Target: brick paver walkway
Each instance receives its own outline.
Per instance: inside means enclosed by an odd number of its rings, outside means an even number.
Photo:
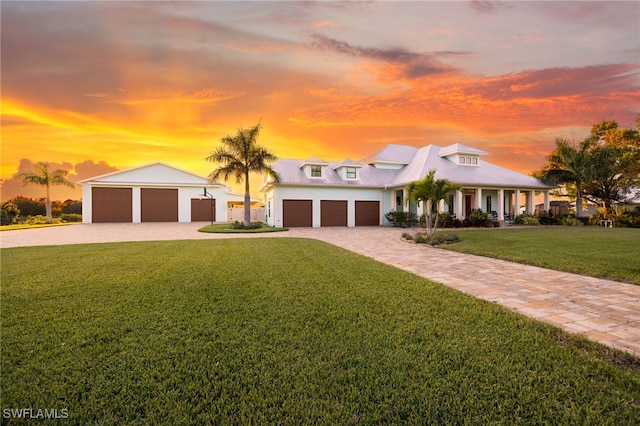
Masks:
[[[495,302],[539,320],[553,324],[571,332],[579,333],[608,345],[640,355],[640,286],[560,272],[493,259],[459,253],[403,242],[400,238],[402,230],[394,228],[365,227],[361,228],[295,228],[285,233],[258,234],[259,237],[294,237],[318,239],[408,271],[483,299]],[[94,224],[0,232],[0,244],[2,248],[22,246],[68,244],[98,242],[190,239],[239,238],[232,234],[205,234],[196,232],[202,224]],[[254,238],[258,236],[244,234],[240,238]]]

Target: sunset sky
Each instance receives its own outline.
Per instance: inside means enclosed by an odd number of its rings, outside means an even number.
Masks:
[[[264,128],[259,141],[281,158],[361,159],[389,143],[444,146],[458,142],[488,151],[486,160],[527,174],[542,166],[557,137],[584,139],[593,123],[614,119],[623,127],[632,127],[640,110],[640,2],[515,2],[355,1],[351,2],[237,1],[165,2],[107,1],[56,2],[1,1],[1,149],[2,201],[17,195],[44,197],[43,188],[24,188],[12,177],[40,160],[69,171],[72,182],[158,160],[206,176],[215,166],[204,160],[224,136],[262,120]],[[54,187],[52,199],[81,198],[81,191]]]

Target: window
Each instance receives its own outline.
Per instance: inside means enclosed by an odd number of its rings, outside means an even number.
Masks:
[[[354,167],[347,167],[346,170],[346,178],[349,179],[355,179],[357,176],[357,169]]]
[[[488,212],[492,212],[492,205],[491,200],[492,202],[492,198],[489,194],[486,198],[486,211]]]
[[[478,159],[477,157],[461,156],[459,158],[459,164],[478,165]]]
[[[311,177],[322,177],[322,167],[319,165],[311,165]]]
[[[397,190],[396,193],[396,211],[400,212],[403,211],[404,199],[404,195],[403,190]]]

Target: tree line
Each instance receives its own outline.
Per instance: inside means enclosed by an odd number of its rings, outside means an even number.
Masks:
[[[2,225],[8,225],[14,223],[22,223],[31,217],[44,217],[46,222],[46,198],[41,198],[37,199],[20,196],[17,196],[1,204],[1,213],[0,217]],[[75,215],[80,217],[82,213],[82,202],[79,200],[68,199],[64,201],[51,201],[51,209],[52,219],[64,217],[70,217],[67,215]]]
[[[617,121],[603,121],[592,126],[590,134],[584,140],[577,142],[558,137],[555,142],[556,147],[547,158],[547,164],[533,173],[535,177],[547,183],[562,186],[560,194],[576,200],[576,216],[583,217],[583,201],[587,200],[600,206],[600,213],[607,219],[612,212],[612,206],[616,203],[626,203],[635,199],[640,192],[640,114],[636,120],[636,129],[619,128]]]

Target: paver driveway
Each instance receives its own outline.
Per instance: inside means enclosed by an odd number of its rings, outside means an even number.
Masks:
[[[472,255],[464,254],[403,242],[400,237],[403,231],[397,228],[377,227],[335,228],[295,228],[283,233],[249,234],[208,234],[196,232],[203,223],[173,224],[95,224],[0,232],[0,244],[2,248],[24,246],[73,244],[107,242],[188,239],[293,237],[318,239],[397,267],[487,300],[495,302],[534,318],[586,336],[594,340],[640,355],[640,286],[555,271]]]

